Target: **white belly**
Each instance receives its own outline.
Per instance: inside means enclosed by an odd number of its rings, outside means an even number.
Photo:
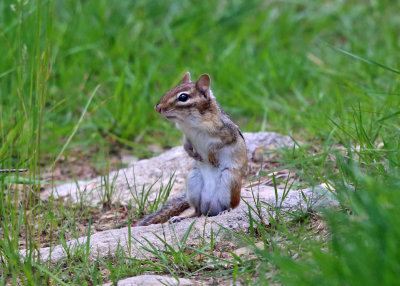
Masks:
[[[200,162],[196,162],[198,168],[202,176],[203,182],[203,188],[201,192],[201,201],[212,201],[224,206],[230,206],[230,184],[231,170],[224,168],[216,168],[209,164]]]
[[[182,131],[193,146],[194,150],[200,155],[203,160],[202,162],[196,161],[195,163],[202,176],[203,186],[201,193],[201,202],[208,202],[206,201],[217,202],[222,206],[229,206],[231,197],[230,193],[231,171],[232,173],[233,160],[237,155],[235,152],[235,145],[228,145],[218,150],[216,154],[215,154],[219,164],[218,168],[212,166],[208,159],[209,149],[212,144],[221,143],[220,139],[215,138],[210,136],[206,133],[195,129],[192,129],[178,125],[178,128],[182,130]]]
[[[212,166],[213,165],[201,163],[199,161],[199,169],[202,175],[204,184],[203,192],[202,196],[206,195],[206,197],[212,197],[216,193],[218,185],[220,174],[221,173],[219,169]]]

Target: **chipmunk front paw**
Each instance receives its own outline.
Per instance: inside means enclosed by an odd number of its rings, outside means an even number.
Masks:
[[[212,165],[217,168],[219,167],[219,163],[216,157],[215,153],[211,153],[211,151],[208,155],[208,160],[210,163]]]
[[[185,144],[184,147],[185,150],[190,157],[197,161],[198,161],[202,162],[203,160],[199,153],[196,152],[190,144]]]
[[[193,156],[191,156],[194,160],[202,162],[203,160],[200,154],[196,152],[195,153],[194,151]]]

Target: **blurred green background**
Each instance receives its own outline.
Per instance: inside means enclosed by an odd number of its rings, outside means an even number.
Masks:
[[[152,155],[147,147],[150,142],[166,147],[179,144],[179,132],[154,112],[153,107],[166,90],[178,84],[184,72],[190,71],[194,78],[205,72],[211,74],[213,90],[222,107],[247,131],[269,130],[289,134],[301,139],[319,142],[325,140],[334,127],[329,120],[339,120],[345,124],[352,119],[353,107],[361,108],[367,116],[376,119],[395,111],[398,106],[398,76],[376,65],[367,63],[345,54],[340,49],[387,66],[396,66],[400,58],[398,29],[400,18],[396,12],[400,6],[397,1],[133,1],[12,1],[0,1],[0,142],[14,147],[2,150],[0,159],[5,165],[18,164],[30,157],[40,148],[40,160],[47,164],[58,155],[76,126],[76,132],[64,152],[78,146],[81,151],[123,148],[141,158]],[[76,125],[96,85],[100,85],[81,123]]]

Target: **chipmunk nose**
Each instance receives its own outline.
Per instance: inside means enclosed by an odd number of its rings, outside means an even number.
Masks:
[[[161,113],[161,109],[160,104],[158,104],[155,106],[155,110],[159,113]]]

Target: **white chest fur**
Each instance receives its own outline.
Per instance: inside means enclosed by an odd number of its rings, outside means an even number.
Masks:
[[[208,133],[198,129],[184,126],[177,124],[178,127],[184,134],[190,142],[194,148],[196,152],[200,154],[200,155],[205,161],[208,157],[208,151],[211,145],[216,143],[220,143],[218,138],[211,137]]]
[[[191,143],[195,151],[203,158],[203,162],[197,162],[200,168],[204,168],[203,164],[210,165],[211,169],[215,169],[209,164],[208,160],[208,156],[209,150],[211,145],[221,142],[219,138],[211,137],[208,133],[198,129],[184,126],[177,124],[177,127],[184,133],[187,138]],[[235,145],[227,145],[218,149],[216,154],[219,165],[219,169],[232,168],[232,162],[237,154],[235,154]],[[206,171],[208,173],[208,167]]]

